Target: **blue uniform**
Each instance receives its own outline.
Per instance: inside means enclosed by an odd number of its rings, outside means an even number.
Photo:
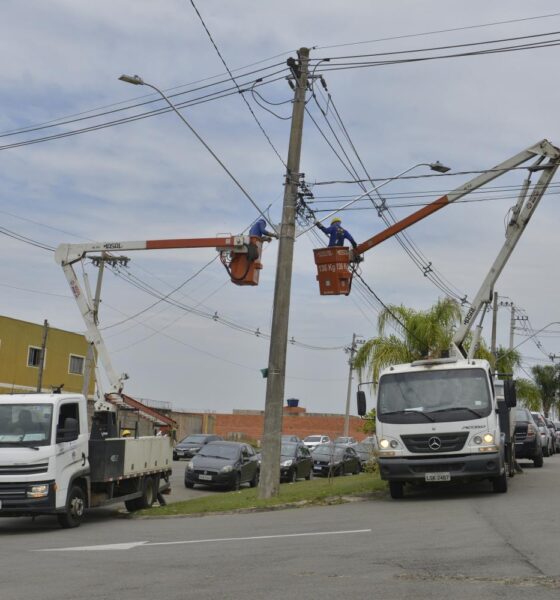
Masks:
[[[329,227],[324,227],[321,223],[317,223],[318,228],[330,237],[328,247],[337,246],[344,246],[344,240],[346,239],[352,244],[353,248],[356,248],[357,244],[349,232],[343,228],[340,224],[335,223]]]
[[[261,218],[254,223],[251,227],[249,232],[249,236],[253,236],[258,237],[268,236],[275,237],[275,234],[267,231],[266,228],[266,221]]]

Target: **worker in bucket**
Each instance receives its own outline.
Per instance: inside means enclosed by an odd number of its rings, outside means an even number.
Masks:
[[[354,250],[357,246],[357,245],[354,239],[349,232],[342,227],[340,217],[333,217],[330,227],[324,227],[319,221],[314,224],[329,237],[329,247],[340,246],[344,246],[344,240],[346,239],[351,243]]]
[[[249,237],[256,237],[260,238],[265,241],[271,241],[271,238],[278,238],[278,235],[274,232],[269,232],[266,228],[266,222],[264,218],[259,218],[251,227],[249,233]]]

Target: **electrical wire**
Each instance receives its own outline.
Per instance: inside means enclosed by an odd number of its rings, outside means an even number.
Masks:
[[[243,94],[232,72],[227,64],[207,26],[193,0],[190,0],[191,4],[193,7],[220,59],[225,68],[236,87],[252,116],[271,147],[283,165],[283,166],[287,168],[286,164],[279,152],[274,145],[272,141],[254,112],[251,106]]]

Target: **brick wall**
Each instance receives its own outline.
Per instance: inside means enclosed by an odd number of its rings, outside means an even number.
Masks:
[[[307,413],[304,408],[300,407],[289,408],[285,406],[282,433],[297,435],[302,439],[308,435],[319,434],[327,434],[333,439],[343,434],[344,422],[344,416],[335,414]],[[248,439],[261,440],[263,435],[264,415],[263,411],[235,411],[231,414],[215,413],[215,433],[227,439],[233,434],[241,434]],[[360,431],[363,423],[360,418],[351,416],[349,423],[349,435],[359,440],[364,439],[367,435]]]

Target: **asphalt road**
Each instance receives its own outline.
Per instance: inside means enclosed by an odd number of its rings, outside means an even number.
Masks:
[[[487,482],[470,488],[455,486],[445,489],[421,489],[399,501],[385,499],[331,506],[258,513],[194,518],[124,519],[103,511],[92,512],[79,530],[58,530],[51,519],[0,519],[0,596],[8,600],[27,600],[33,597],[43,600],[105,599],[136,600],[151,597],[172,599],[197,598],[290,599],[379,598],[385,600],[408,598],[415,600],[493,598],[522,599],[558,599],[560,595],[560,556],[558,502],[560,495],[560,456],[545,459],[544,469],[533,469],[528,463],[524,474],[515,476],[506,495],[491,494]]]

